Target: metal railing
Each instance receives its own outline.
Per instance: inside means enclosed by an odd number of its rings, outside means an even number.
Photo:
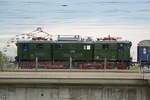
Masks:
[[[80,66],[76,67],[78,68],[73,68],[71,56],[70,58],[70,62],[67,67],[66,69],[60,68],[55,68],[57,69],[53,68],[40,68],[38,61],[38,59],[36,59],[35,63],[34,67],[35,66],[34,68],[28,68],[24,69],[20,67],[20,64],[14,62],[10,62],[6,61],[5,60],[3,57],[2,55],[2,59],[0,63],[0,69],[1,73],[3,71],[81,71],[85,72],[90,71],[101,72],[105,72],[103,71],[108,72],[150,72],[150,69],[143,69],[145,68],[138,65],[133,64],[128,67],[128,69],[120,69],[122,70],[114,68],[110,69],[107,69],[106,67],[106,63],[105,66],[104,65],[103,69],[95,69],[92,67],[88,69],[80,69]]]
[[[104,69],[83,69],[77,68],[79,69],[73,69],[69,67],[66,69],[50,69],[38,68],[38,65],[35,66],[37,67],[30,69],[21,69],[18,65],[18,64],[13,63],[9,63],[7,64],[1,63],[0,70],[2,72],[10,72],[8,71],[12,72],[10,71],[16,71],[14,72],[21,71],[19,72],[26,71],[24,72],[29,71],[29,72],[32,71],[30,72],[35,71],[33,72],[38,71],[36,72],[40,71],[43,72],[41,71],[45,72],[44,71],[46,72],[51,71],[49,72],[54,71],[81,71],[86,72],[90,71],[101,72],[124,72],[122,73],[127,72],[141,72],[139,73],[144,72],[150,72],[150,70],[146,70],[139,66],[130,66],[129,69],[106,69],[104,66]]]

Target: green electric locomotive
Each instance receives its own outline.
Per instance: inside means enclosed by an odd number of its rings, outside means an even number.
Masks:
[[[61,69],[70,69],[68,68],[77,69],[105,69],[103,68],[110,69],[127,69],[131,61],[130,53],[131,43],[130,41],[120,41],[116,39],[109,36],[108,38],[98,39],[94,42],[91,38],[87,38],[86,40],[80,38],[80,36],[76,35],[74,36],[58,36],[57,40],[53,41],[54,40],[34,39],[27,41],[19,41],[16,43],[17,47],[17,55],[16,59],[18,63],[20,68],[36,68],[36,67],[40,68]]]

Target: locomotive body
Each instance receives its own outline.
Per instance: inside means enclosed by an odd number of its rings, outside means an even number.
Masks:
[[[130,52],[131,42],[129,41],[117,41],[111,40],[113,41],[99,41],[95,42],[94,51],[95,56],[95,60],[104,60],[106,58],[110,61],[120,62],[121,61],[125,62],[125,61],[129,62],[131,60],[130,56]]]
[[[38,66],[38,68],[55,68],[59,69],[61,68],[66,69],[70,68],[77,69],[102,69],[106,68],[111,69],[127,69],[131,61],[130,52],[131,42],[129,41],[108,40],[100,40],[94,41],[89,39],[85,40],[79,38],[79,36],[75,36],[70,38],[63,37],[61,39],[60,35],[56,41],[42,40],[19,41],[16,43],[17,47],[17,55],[16,59],[19,64],[19,67],[24,68],[34,68]]]
[[[51,57],[51,49],[50,45],[51,47],[50,43],[51,45],[50,41],[20,41],[16,43],[17,47],[17,53],[18,57],[17,55],[17,60],[22,60],[20,61],[25,60],[33,60],[37,57],[41,60],[47,60],[49,59],[50,61]],[[49,54],[46,53],[50,52],[49,53]]]
[[[93,47],[93,43],[88,42],[74,41],[64,41],[66,42],[62,41],[58,41],[60,42],[55,42],[53,45],[53,59],[56,60],[63,60],[61,61],[65,60],[63,61],[70,59],[71,56],[72,60],[79,61],[92,60],[93,50],[92,51]]]

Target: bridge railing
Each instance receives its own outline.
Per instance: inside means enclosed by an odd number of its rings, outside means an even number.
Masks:
[[[57,71],[55,72],[59,71],[60,73],[60,71],[65,72],[63,71],[70,72],[68,71],[75,72],[93,72],[91,71],[98,72],[120,72],[124,73],[129,72],[134,72],[132,73],[136,72],[137,74],[137,72],[141,73],[146,72],[150,72],[150,70],[145,70],[142,68],[138,68],[124,69],[41,69],[37,68],[29,69],[21,69],[17,66],[6,66],[8,67],[4,66],[6,67],[1,67],[0,70],[2,72],[53,72]]]

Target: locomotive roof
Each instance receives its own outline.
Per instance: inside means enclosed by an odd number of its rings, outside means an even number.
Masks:
[[[132,43],[129,41],[122,41],[110,40],[106,40],[104,41],[97,41],[94,43]]]
[[[17,43],[52,43],[54,41],[46,40],[37,40],[39,41],[35,40],[27,40],[29,41],[25,40],[27,41],[23,40],[25,41],[17,41]]]
[[[106,41],[57,41],[43,40],[37,40],[39,41],[33,40],[29,40],[27,41],[17,41],[17,43],[132,43],[129,41],[116,41],[112,40]]]
[[[17,43],[93,43],[93,41],[87,41],[89,42],[85,41],[47,41],[49,40],[43,41],[45,40],[41,41],[29,40],[31,41],[17,41]]]
[[[150,46],[150,40],[143,40],[139,42],[138,45],[139,46]]]

